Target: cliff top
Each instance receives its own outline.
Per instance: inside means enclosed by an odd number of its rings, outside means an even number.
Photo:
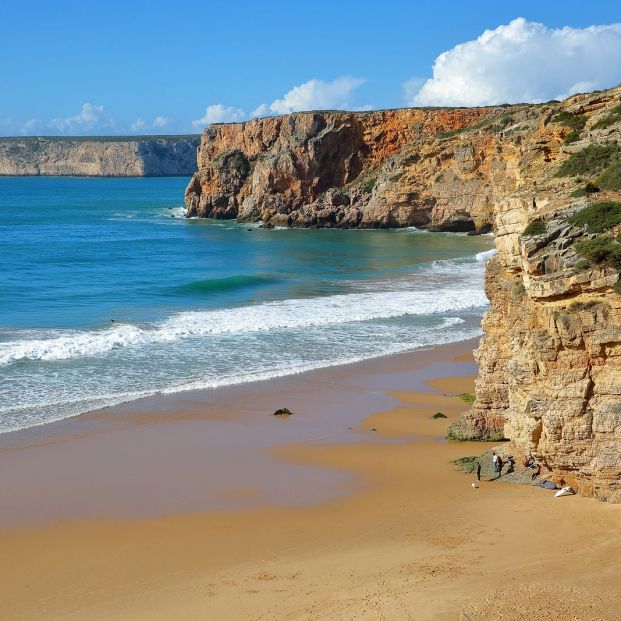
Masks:
[[[123,136],[119,135],[107,136],[16,136],[0,137],[0,143],[5,142],[98,142],[136,142],[155,141],[178,140],[200,140],[200,134],[190,134],[188,135],[127,135]]]

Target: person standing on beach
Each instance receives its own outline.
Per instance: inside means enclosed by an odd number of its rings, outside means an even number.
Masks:
[[[498,460],[499,460],[498,456],[494,451],[493,453],[492,461],[493,463],[493,470],[496,472],[498,472]]]
[[[498,477],[499,479],[502,474],[503,462],[500,456],[497,456],[497,464]]]
[[[476,471],[477,481],[480,481],[481,479],[481,465],[480,461],[477,461]]]

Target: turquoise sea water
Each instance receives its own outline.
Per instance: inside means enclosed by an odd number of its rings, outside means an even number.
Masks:
[[[236,223],[183,218],[183,195],[187,178],[104,179],[44,177],[24,178],[0,177],[0,431],[23,428],[151,394],[212,387],[272,377],[465,339],[480,334],[480,319],[487,305],[482,286],[483,267],[493,241],[489,238],[422,232],[413,229],[378,231],[301,230],[264,230]]]

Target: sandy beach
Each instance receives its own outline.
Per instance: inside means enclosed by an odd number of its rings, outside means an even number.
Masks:
[[[451,461],[482,452],[487,446],[445,442],[445,428],[468,406],[455,395],[472,390],[475,367],[470,355],[474,342],[463,343],[265,382],[200,393],[155,398],[0,437],[0,544],[0,607],[6,620],[346,619],[487,620],[539,619],[618,620],[618,598],[621,593],[620,507],[574,496],[556,499],[551,492],[536,488],[484,481],[474,490],[471,477],[456,470]],[[289,407],[295,414],[286,420],[271,416],[276,407]],[[431,418],[439,410],[448,418]]]

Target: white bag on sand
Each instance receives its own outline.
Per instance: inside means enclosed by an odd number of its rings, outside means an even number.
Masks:
[[[569,486],[565,486],[555,493],[555,497],[559,497],[567,495],[572,495],[575,493],[571,487]]]

